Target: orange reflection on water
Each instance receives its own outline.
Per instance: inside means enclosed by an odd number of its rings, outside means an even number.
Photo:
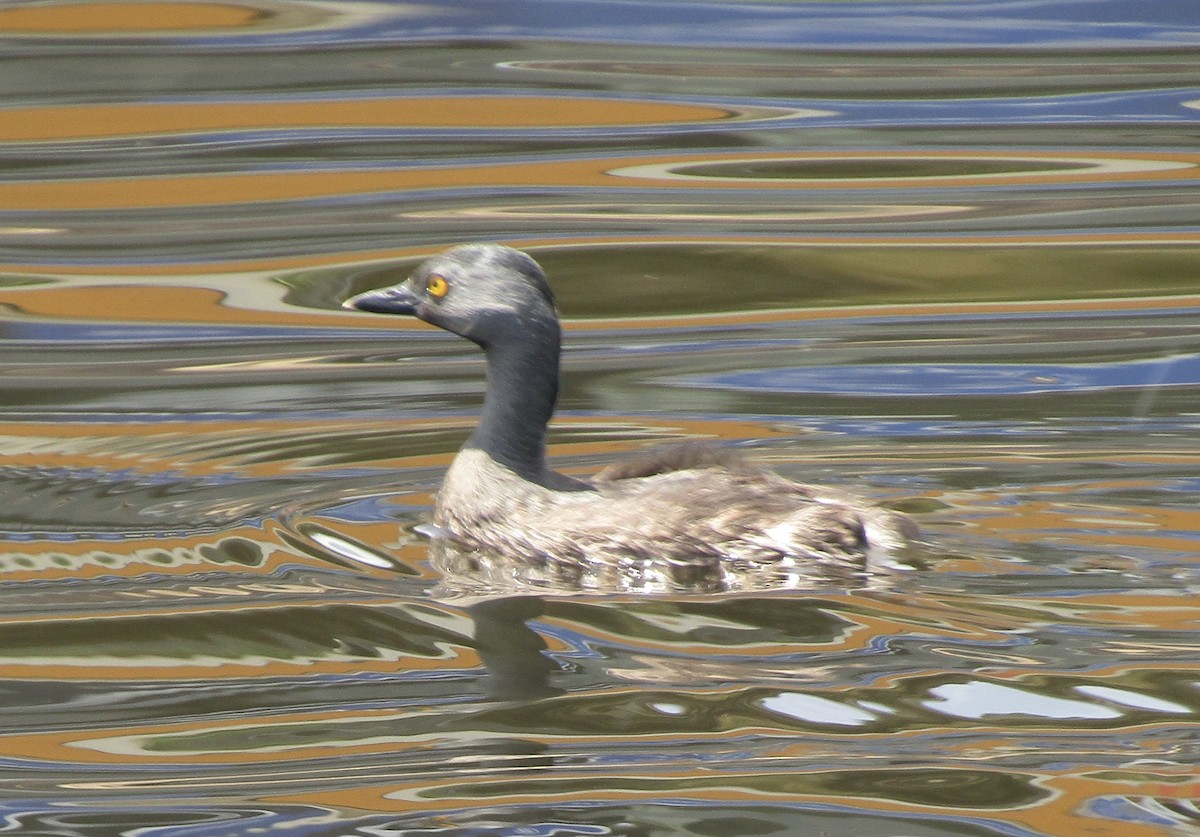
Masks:
[[[68,2],[64,3],[13,4],[0,10],[0,31],[7,33],[32,34],[89,33],[96,34],[159,31],[179,31],[239,28],[251,25],[264,15],[261,10],[245,5],[217,3],[176,2]]]
[[[348,316],[336,311],[324,312],[298,309],[264,311],[229,305],[225,292],[208,288],[155,285],[104,285],[90,286],[74,284],[68,286],[48,286],[0,290],[0,298],[27,314],[55,319],[105,321],[118,323],[271,324],[276,325],[361,328],[373,325],[361,317]]]
[[[733,177],[693,177],[674,174],[679,168],[764,162],[762,154],[652,155],[634,157],[480,164],[361,170],[324,170],[62,180],[10,181],[0,184],[0,203],[10,210],[88,209],[219,205],[301,200],[414,191],[551,186],[579,186],[617,188],[760,189],[882,189],[977,187],[983,185],[1045,185],[1185,181],[1200,181],[1200,153],[1124,152],[1120,158],[1096,154],[1053,152],[1039,153],[1035,159],[998,153],[949,151],[945,152],[841,153],[838,160],[923,162],[927,164],[1024,160],[1025,169],[1006,174],[958,174],[894,177],[782,177],[763,179]],[[786,164],[829,161],[830,154],[795,153],[773,159]],[[1063,170],[1061,163],[1084,165]],[[907,243],[911,239],[896,235],[895,240]]]
[[[180,103],[80,105],[7,109],[0,127],[0,142],[53,141],[217,131],[277,129],[314,129],[368,127],[409,128],[525,128],[622,126],[716,121],[731,118],[736,112],[723,108],[686,104],[609,99],[542,96],[497,96],[411,97],[209,103],[188,102]]]
[[[975,492],[968,503],[975,508],[970,517],[970,526],[980,530],[1002,532],[1010,541],[1023,543],[1065,541],[1095,545],[1101,555],[1119,553],[1123,549],[1149,548],[1172,553],[1187,554],[1196,550],[1196,532],[1200,532],[1200,510],[1168,505],[1120,505],[1110,501],[1098,500],[1093,503],[1058,499],[1074,486],[1040,486],[1027,489],[1028,496],[1016,502],[1011,496],[984,492]],[[1179,466],[1191,461],[1200,469],[1200,456],[1182,448],[1176,452],[1158,451],[1153,454],[1125,451],[1107,451],[1102,461],[1118,460],[1127,465],[1134,463],[1163,463]],[[1089,486],[1092,490],[1120,488],[1130,490],[1158,488],[1140,481],[1131,481],[1124,483],[1096,483]],[[1092,458],[1078,455],[1069,457],[1075,461]]]

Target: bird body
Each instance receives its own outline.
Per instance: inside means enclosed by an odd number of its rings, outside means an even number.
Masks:
[[[867,571],[874,556],[898,550],[915,535],[915,525],[903,514],[883,509],[836,490],[795,483],[728,450],[695,443],[668,446],[604,470],[588,481],[554,472],[545,461],[545,434],[557,397],[561,332],[550,286],[538,265],[527,254],[497,245],[465,245],[424,262],[405,283],[354,297],[344,304],[357,310],[414,315],[478,343],[488,360],[484,403],[478,427],[454,460],[437,495],[433,522],[456,549],[496,556],[514,565],[537,569],[543,577],[591,589],[658,589],[682,586],[730,587],[732,579],[762,571],[805,578],[850,579]]]

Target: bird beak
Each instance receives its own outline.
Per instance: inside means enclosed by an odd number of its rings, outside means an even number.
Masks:
[[[373,313],[414,315],[420,300],[405,284],[368,291],[350,298],[343,302],[343,308]]]

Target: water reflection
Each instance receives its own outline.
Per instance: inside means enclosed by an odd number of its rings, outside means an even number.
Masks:
[[[411,527],[429,508],[429,491],[472,421],[481,362],[435,333],[344,330],[339,315],[311,309],[337,328],[274,332],[292,342],[171,341],[138,364],[159,364],[160,381],[182,376],[174,413],[127,415],[60,406],[4,427],[10,451],[2,675],[11,711],[5,751],[43,784],[85,806],[138,796],[148,823],[251,816],[231,800],[255,800],[281,823],[365,809],[341,827],[414,829],[472,820],[481,805],[514,822],[541,821],[569,808],[588,823],[635,816],[667,794],[705,802],[715,829],[750,819],[781,827],[822,822],[847,806],[878,823],[919,813],[930,830],[973,822],[985,833],[1015,824],[1052,834],[1128,804],[1155,823],[1190,793],[1182,749],[1198,706],[1190,611],[1178,590],[1192,586],[1192,418],[1163,416],[1131,421],[1122,417],[1044,419],[1012,392],[984,392],[983,419],[917,414],[901,401],[869,418],[833,403],[801,416],[762,401],[694,402],[706,389],[655,387],[661,413],[632,413],[646,380],[732,366],[768,369],[806,355],[851,373],[859,351],[931,358],[1057,347],[1150,353],[1183,337],[1190,308],[1169,313],[1142,302],[1081,305],[1068,317],[961,303],[929,313],[858,309],[572,322],[566,401],[551,453],[567,470],[592,470],[624,449],[664,438],[710,436],[752,444],[786,474],[851,483],[914,508],[937,537],[926,565],[881,590],[700,598],[513,598],[437,601],[446,580]],[[249,380],[278,390],[240,415],[194,413],[192,392],[229,404]],[[105,410],[146,403],[160,382],[110,387]],[[101,342],[87,365],[98,376],[123,344]],[[224,800],[187,814],[171,801],[198,792]],[[346,280],[329,272],[311,300],[339,294]],[[342,393],[321,410],[300,411],[316,391]],[[322,363],[281,365],[269,359],[312,356],[318,338]],[[31,823],[53,815],[28,805],[18,816]],[[46,706],[69,721],[47,731]]]
[[[6,384],[0,404],[0,683],[7,825],[25,833],[207,835],[280,830],[303,834],[1167,834],[1196,829],[1195,722],[1200,703],[1196,632],[1197,311],[1196,15],[1182,4],[1032,2],[1019,4],[601,2],[55,2],[0,9],[0,207],[0,354]],[[919,517],[930,539],[917,563],[874,584],[654,595],[455,585],[419,531],[442,471],[475,420],[483,363],[471,347],[428,329],[343,314],[341,298],[394,280],[427,254],[477,238],[532,248],[553,278],[569,332],[562,406],[550,438],[556,466],[583,475],[653,442],[700,437],[744,448],[793,479],[847,486]]]

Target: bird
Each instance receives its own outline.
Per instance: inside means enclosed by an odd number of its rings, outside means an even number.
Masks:
[[[432,532],[445,549],[470,557],[466,566],[523,570],[528,578],[578,589],[628,590],[743,589],[747,578],[846,582],[866,575],[920,534],[911,518],[839,490],[794,482],[726,446],[688,441],[661,447],[609,466],[587,479],[556,472],[547,461],[546,438],[559,390],[562,331],[551,286],[541,266],[525,252],[495,243],[462,244],[424,261],[402,283],[361,293],[344,301],[344,308],[369,313],[412,316],[476,343],[486,357],[485,392],[478,424],[453,460],[435,497]]]

